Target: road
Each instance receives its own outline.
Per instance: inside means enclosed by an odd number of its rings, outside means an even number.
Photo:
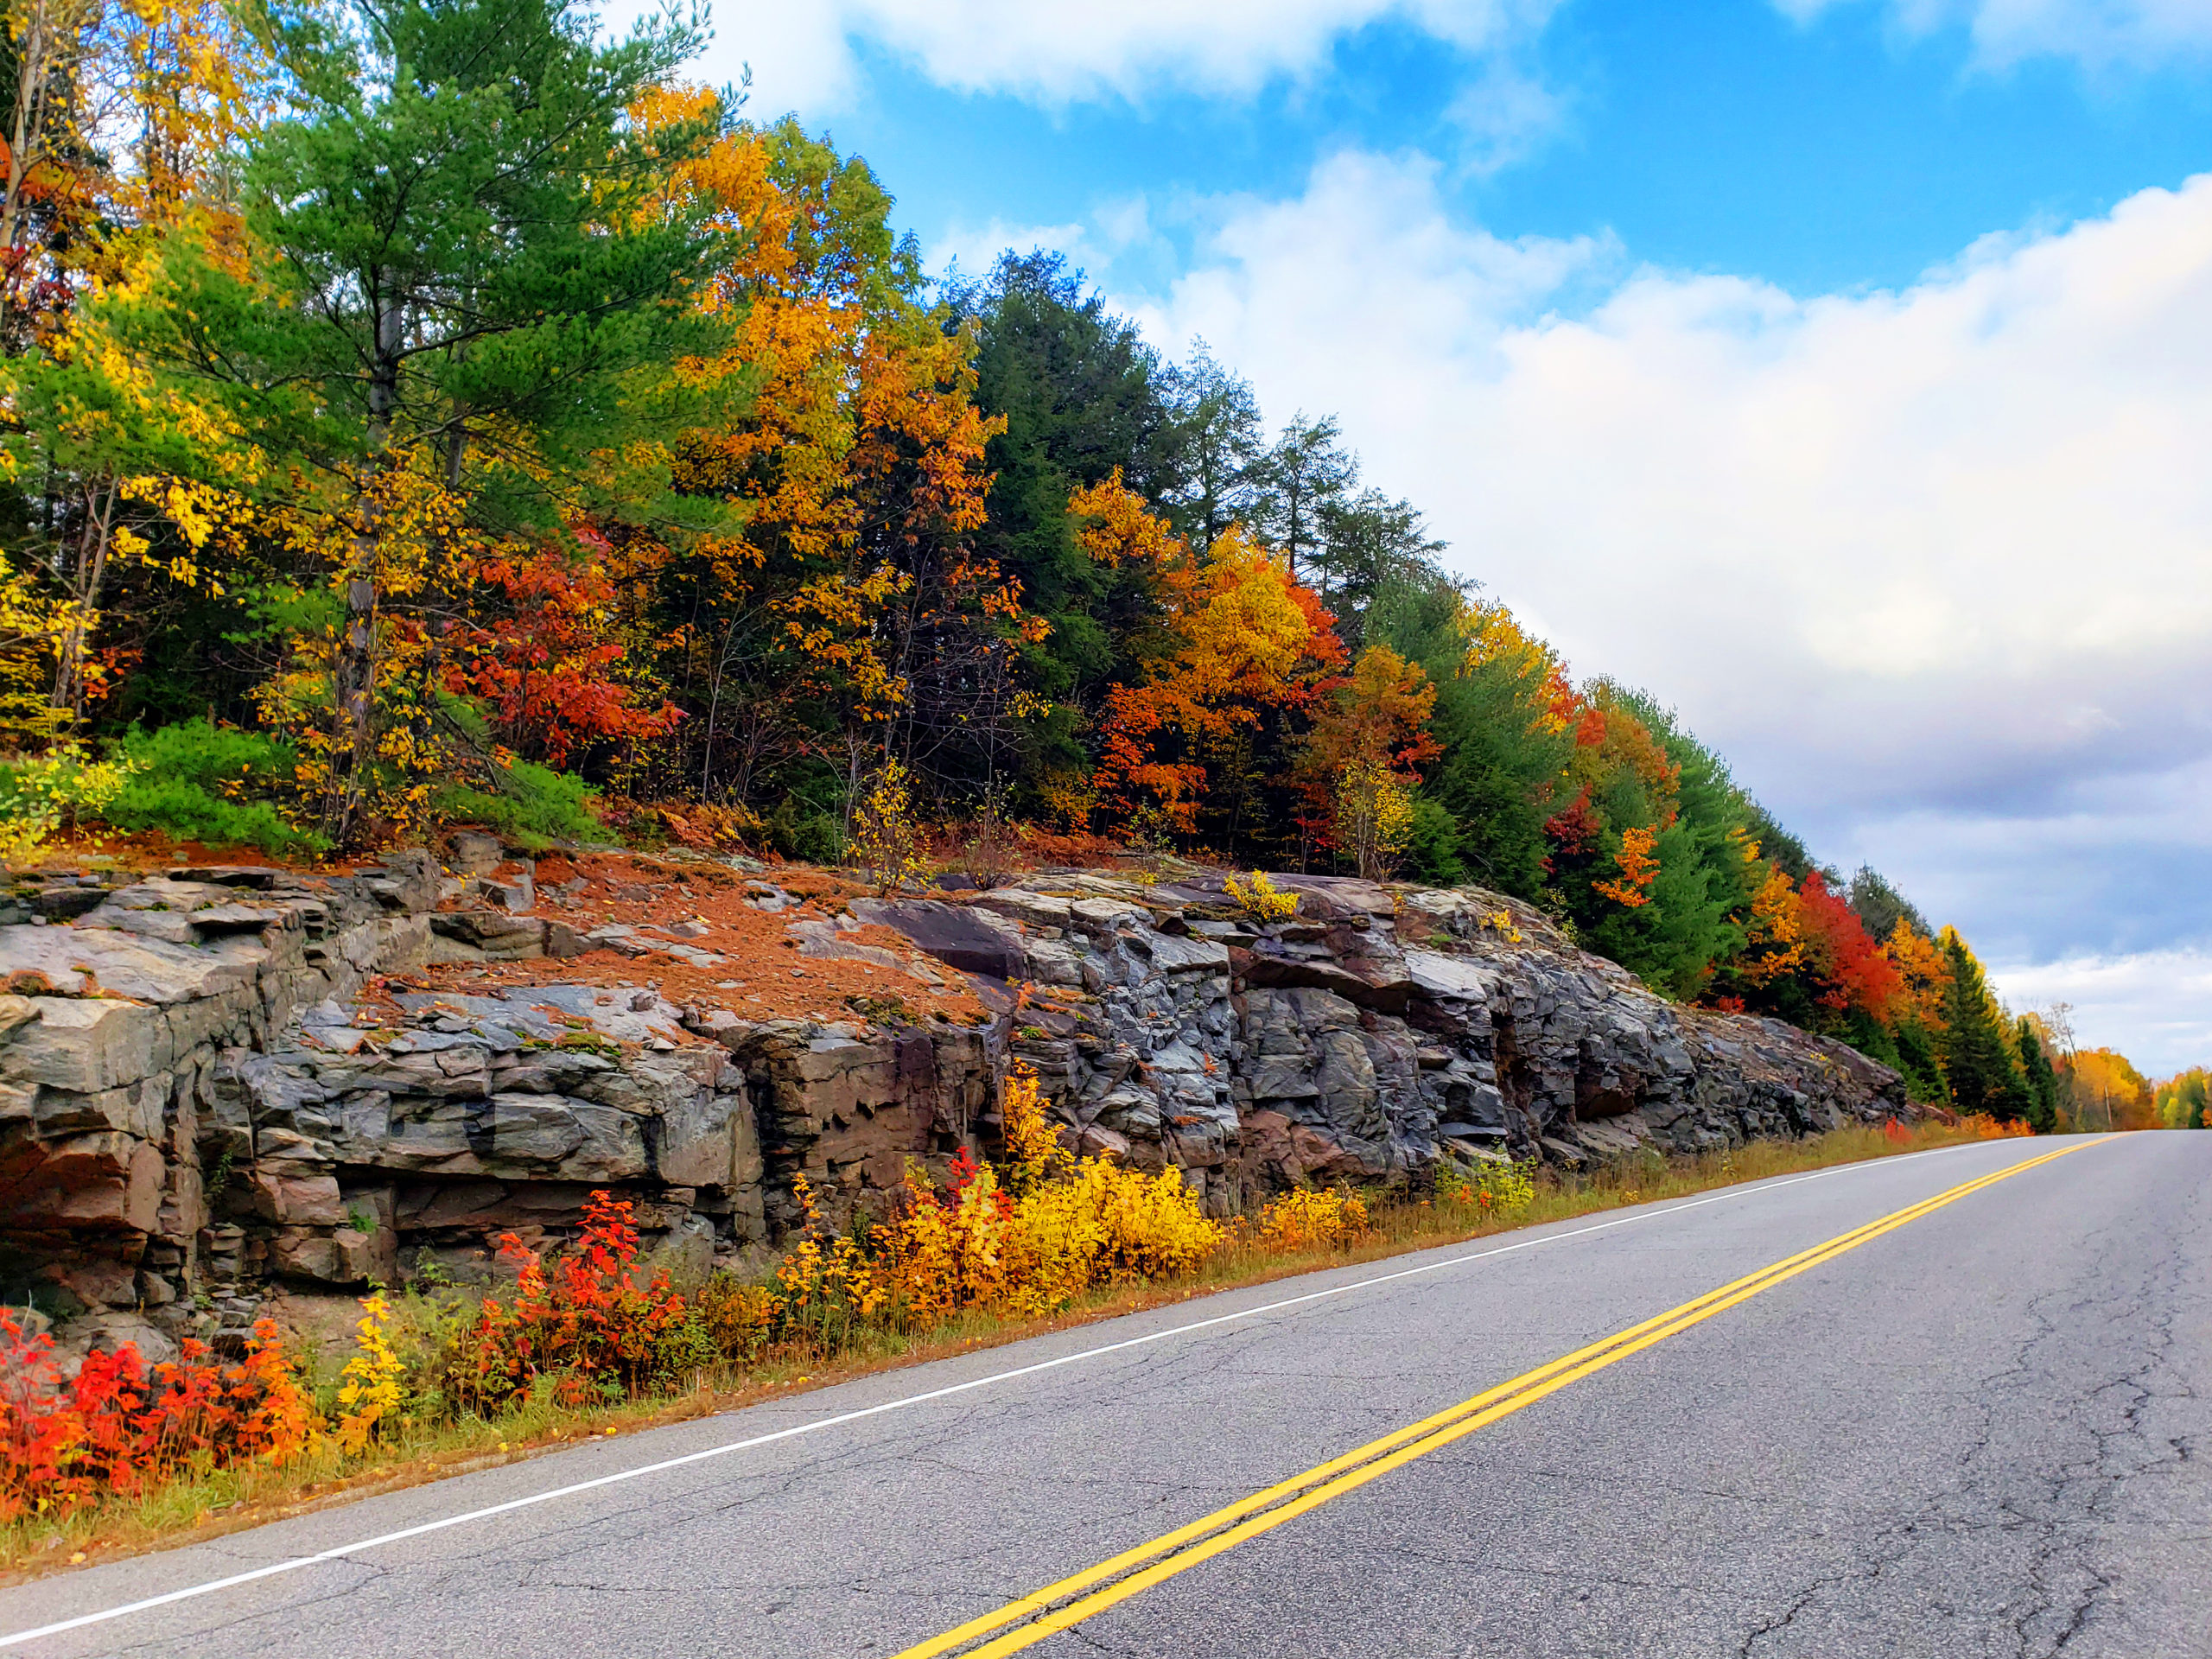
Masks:
[[[1046,1656],[2212,1656],[2212,1133],[1985,1143],[1791,1178],[1217,1296],[364,1501],[194,1546],[0,1591],[0,1633],[91,1620],[4,1648],[35,1656],[703,1656],[892,1659],[916,1649]],[[1128,1552],[1135,1559],[1059,1593],[1071,1629],[993,1618],[1005,1605]],[[989,1627],[965,1647],[932,1640],[978,1618]],[[1453,1408],[1514,1378],[1528,1379],[1481,1408]]]

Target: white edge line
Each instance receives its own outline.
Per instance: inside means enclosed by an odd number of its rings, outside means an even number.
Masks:
[[[1605,1231],[1853,1171],[1886,1167],[1986,1141],[1861,1160],[1803,1174],[1734,1188],[1704,1198],[1379,1274],[1058,1357],[452,1516],[25,1630],[0,1636],[0,1649],[11,1647],[200,1597],[391,1544],[683,1466],[904,1409],[1104,1356],[1447,1268]]]

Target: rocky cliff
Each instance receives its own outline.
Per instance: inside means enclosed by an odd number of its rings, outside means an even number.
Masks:
[[[1071,1142],[1150,1168],[1174,1166],[1219,1214],[1294,1182],[1417,1180],[1441,1158],[1541,1157],[1569,1166],[1641,1151],[1690,1152],[1909,1114],[1898,1078],[1850,1049],[1775,1022],[1674,1007],[1614,964],[1573,950],[1538,914],[1494,894],[1287,875],[1296,915],[1255,923],[1206,875],[1148,883],[1085,870],[1023,874],[1012,886],[877,899],[828,878],[594,853],[534,863],[471,836],[445,849],[326,876],[250,866],[43,874],[0,902],[0,1287],[64,1321],[67,1338],[165,1350],[180,1333],[234,1338],[272,1292],[347,1289],[416,1274],[486,1274],[497,1235],[559,1236],[595,1186],[623,1189],[664,1256],[687,1272],[758,1261],[798,1220],[793,1178],[804,1173],[834,1214],[880,1207],[907,1166],[992,1147],[998,1084],[1011,1063],[1034,1066]]]

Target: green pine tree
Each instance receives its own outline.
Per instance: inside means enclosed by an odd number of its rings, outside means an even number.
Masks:
[[[1980,966],[1956,930],[1946,928],[1941,938],[1951,978],[1945,997],[1945,1027],[1937,1049],[1953,1103],[1961,1112],[1983,1113],[2005,1122],[2028,1115],[2029,1092]]]
[[[2056,1076],[2031,1022],[2024,1016],[2017,1022],[2015,1039],[2020,1069],[2027,1090],[2029,1103],[2025,1116],[2031,1127],[2038,1134],[2050,1133],[2056,1128],[2059,1085]]]
[[[394,479],[438,480],[483,528],[556,531],[583,513],[671,505],[656,445],[685,405],[672,365],[725,337],[697,302],[718,230],[666,200],[667,169],[714,136],[718,118],[647,134],[630,111],[697,48],[698,26],[664,17],[606,44],[593,16],[566,0],[342,0],[334,8],[289,18],[276,30],[291,84],[290,114],[254,135],[245,165],[248,268],[181,237],[119,332],[179,381],[226,397],[240,434],[270,458],[270,489],[336,526],[340,627],[331,689],[334,772],[326,827],[340,836],[351,828],[376,750],[374,683]]]
[[[1898,1069],[1905,1079],[1910,1097],[1927,1103],[1942,1103],[1948,1100],[1948,1090],[1944,1079],[1937,1042],[1926,1026],[1918,1019],[1907,1014],[1897,1020],[1893,1035],[1899,1062]]]

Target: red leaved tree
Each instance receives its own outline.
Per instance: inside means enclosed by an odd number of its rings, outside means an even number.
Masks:
[[[622,675],[627,648],[616,632],[615,592],[597,557],[607,544],[588,531],[582,537],[588,555],[577,562],[549,547],[522,556],[485,560],[476,572],[494,598],[489,619],[461,628],[454,640],[458,658],[446,671],[447,690],[482,700],[499,738],[524,758],[563,768],[577,751],[594,741],[643,741],[667,734],[683,715],[664,699],[657,709],[641,705],[635,683]]]

